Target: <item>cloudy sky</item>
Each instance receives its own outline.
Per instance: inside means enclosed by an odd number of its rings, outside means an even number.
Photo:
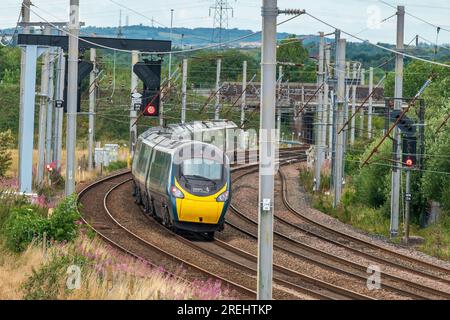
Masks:
[[[384,0],[384,2],[377,0],[279,0],[277,5],[281,8],[300,8],[305,9],[311,14],[343,30],[374,42],[382,42],[395,43],[395,16],[380,24],[380,21],[391,16],[395,13],[395,9],[389,6],[405,5],[407,13],[412,14],[406,16],[406,27],[405,42],[410,42],[418,33],[422,38],[435,43],[437,33],[436,26],[442,27],[439,37],[439,43],[450,43],[450,0]],[[212,27],[214,18],[209,16],[210,7],[214,4],[215,0],[166,0],[162,1],[148,0],[80,0],[81,19],[88,25],[105,26],[116,26],[119,22],[119,10],[123,11],[123,24],[128,17],[129,24],[140,24],[151,25],[153,17],[155,26],[170,26],[170,10],[174,8],[174,27]],[[261,26],[260,10],[261,0],[227,0],[233,9],[233,14],[229,11],[229,27],[243,29],[260,30]],[[56,21],[67,21],[69,0],[32,0],[34,5],[33,10],[47,20]],[[279,31],[301,34],[312,34],[321,31],[330,32],[331,28],[320,23],[307,16],[303,16],[279,27]],[[21,0],[0,0],[0,29],[15,26],[20,8]],[[42,19],[32,13],[32,21],[41,21]],[[280,20],[286,19],[280,16]]]

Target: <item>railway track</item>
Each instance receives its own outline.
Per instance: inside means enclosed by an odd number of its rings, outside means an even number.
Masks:
[[[421,260],[400,253],[366,240],[341,232],[311,218],[299,211],[295,210],[288,200],[287,196],[286,177],[281,169],[279,173],[281,180],[283,204],[294,216],[321,230],[338,238],[345,239],[342,241],[328,240],[338,245],[350,250],[356,250],[361,253],[384,264],[403,269],[423,277],[449,285],[450,270],[446,268]],[[278,217],[279,221],[301,230],[306,231],[300,226],[292,223],[286,219]],[[316,236],[323,239],[323,234],[316,230],[307,229],[307,232],[312,233]],[[373,252],[362,251],[368,248]],[[409,262],[413,265],[408,265]]]
[[[310,277],[305,274],[274,264],[274,282],[279,285],[305,294],[312,297],[320,299],[333,300],[339,299],[340,300],[348,299],[369,300],[373,298],[355,292],[338,287]],[[256,278],[257,272],[256,265],[257,261],[257,257],[230,245],[217,239],[212,242],[190,240],[187,238],[166,229],[162,226],[158,224],[149,216],[143,213],[146,219],[155,227],[171,232],[172,236],[176,238],[179,242],[183,243],[210,256],[215,259],[223,261],[228,265],[232,265],[252,273]]]
[[[127,227],[117,219],[108,204],[112,193],[131,182],[130,173],[126,171],[93,183],[81,191],[79,195],[79,202],[85,207],[83,220],[89,226],[102,238],[110,244],[140,260],[145,261],[153,266],[164,264],[168,274],[188,283],[198,279],[206,280],[211,278],[219,280],[237,292],[240,298],[256,298],[256,256],[241,250],[217,239],[213,242],[202,242],[190,240],[170,232],[171,238],[211,258],[234,268],[247,277],[245,284],[223,277],[219,274],[205,269],[170,252],[151,242],[142,235]],[[295,293],[302,294],[307,297],[318,299],[374,299],[366,295],[362,294],[312,278],[302,273],[274,264],[274,297],[280,299],[287,298],[294,299],[299,297]],[[332,255],[301,243],[287,236],[275,231],[275,249],[316,264],[324,268],[362,280],[366,280],[366,266]],[[450,299],[450,294],[427,286],[400,278],[394,275],[383,274],[383,288],[413,299]],[[248,230],[227,221],[229,226],[256,240],[257,233],[255,228],[257,224],[232,205],[231,210],[253,230]],[[304,147],[297,150],[289,150],[280,153],[280,161],[282,165],[299,161],[298,152],[304,151]],[[233,179],[235,181],[258,171],[257,164],[252,164],[245,166],[233,168],[235,174],[246,171]],[[152,220],[141,211],[141,215],[155,228],[167,233],[167,229]],[[188,270],[182,276],[175,274],[181,264]],[[283,180],[283,197],[286,201],[285,206],[289,205]],[[103,196],[103,201],[98,200]]]
[[[114,216],[108,205],[112,193],[122,186],[131,182],[129,173],[124,172],[99,181],[89,186],[80,192],[79,202],[85,206],[93,203],[90,198],[91,194],[98,198],[104,195],[102,208],[97,204],[85,211],[84,222],[104,239],[111,244],[141,260],[147,261],[153,265],[156,265],[148,257],[156,254],[159,262],[168,260],[172,263],[181,263],[196,273],[203,273],[209,277],[219,279],[249,297],[254,297],[254,290],[223,278],[196,266],[185,260],[173,255],[153,244],[125,226]],[[273,292],[275,296],[286,297],[286,292],[276,294],[283,290],[305,294],[308,297],[319,299],[371,299],[369,297],[322,282],[292,270],[275,265],[274,281],[276,285]],[[219,241],[211,243],[190,241],[172,232],[172,237],[198,251],[223,262],[228,266],[233,266],[256,278],[256,257]],[[86,212],[93,210],[98,213],[94,216],[86,216]],[[167,232],[162,226],[152,221],[153,226]],[[288,299],[296,296],[288,293]],[[96,221],[87,221],[91,219]],[[133,249],[129,249],[131,245]]]
[[[367,266],[331,254],[303,243],[275,230],[274,247],[278,250],[310,262],[328,270],[342,274],[347,275],[365,282],[367,279]],[[450,294],[445,291],[437,290],[431,287],[384,272],[383,275],[383,287],[391,291],[413,299],[450,299]],[[257,239],[257,223],[244,214],[232,204],[230,207],[239,222],[231,222],[228,215],[227,224],[231,227],[253,239]],[[256,172],[258,168],[250,169],[234,178],[234,182]],[[288,205],[286,197],[286,188],[284,185],[282,195]],[[286,221],[290,227],[298,227],[288,221]],[[282,218],[276,217],[277,221],[285,222]],[[353,252],[365,255],[363,252],[352,250]],[[396,265],[396,267],[404,269],[402,265]],[[243,169],[235,169],[235,172],[241,171]],[[434,280],[442,281],[443,279],[439,278]],[[377,260],[381,263],[385,260]],[[241,227],[243,223],[246,227]]]
[[[82,206],[82,218],[85,224],[87,225],[104,240],[114,247],[140,260],[148,263],[153,266],[164,266],[168,275],[179,279],[188,283],[191,283],[196,280],[203,280],[216,279],[229,286],[229,288],[239,293],[239,297],[245,299],[256,297],[256,292],[239,284],[211,272],[180,258],[169,252],[155,245],[124,228],[113,218],[106,204],[106,199],[110,192],[125,181],[129,181],[130,177],[130,171],[119,173],[96,182],[88,186],[79,192],[78,201]],[[183,276],[175,274],[181,265],[185,268]]]

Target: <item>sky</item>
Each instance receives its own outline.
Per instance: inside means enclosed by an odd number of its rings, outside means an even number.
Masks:
[[[427,1],[415,0],[387,0],[381,1],[375,0],[278,0],[279,9],[294,8],[300,8],[336,27],[372,42],[395,43],[396,17],[392,16],[396,10],[389,6],[405,5],[407,14],[405,25],[405,43],[410,42],[418,33],[424,42],[436,43],[437,35],[436,25],[442,27],[438,39],[438,43],[450,43],[450,0],[431,0]],[[119,22],[119,11],[123,12],[122,24],[126,23],[126,15],[130,25],[137,24],[151,25],[153,17],[155,26],[170,26],[170,10],[174,9],[173,27],[212,27],[214,22],[214,10],[209,10],[214,4],[215,0],[166,0],[162,1],[148,0],[80,0],[80,20],[88,25],[103,26],[117,26]],[[229,5],[234,9],[229,11],[229,28],[249,29],[254,31],[261,30],[261,18],[260,14],[261,0],[228,0]],[[32,0],[34,5],[33,10],[44,18],[50,21],[68,21],[69,0]],[[300,34],[316,34],[320,31],[331,32],[333,29],[307,16],[302,16],[278,27],[278,31]],[[0,29],[15,26],[20,10],[21,0],[0,0]],[[32,13],[31,21],[43,21]],[[428,24],[410,15],[415,16],[432,24]],[[383,23],[379,22],[387,17],[392,17]],[[348,41],[358,41],[347,36]],[[280,16],[279,21],[287,18]]]

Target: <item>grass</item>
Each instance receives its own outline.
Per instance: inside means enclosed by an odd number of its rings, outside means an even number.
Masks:
[[[31,245],[23,254],[12,254],[4,249],[0,251],[0,300],[23,299],[37,300],[41,299],[88,300],[164,300],[168,299],[187,300],[193,299],[198,300],[234,299],[234,293],[224,287],[221,283],[212,281],[201,281],[190,283],[165,275],[163,268],[153,268],[144,262],[138,261],[117,252],[96,239],[92,240],[82,234],[73,244],[60,244],[54,245],[45,252],[41,246]],[[66,273],[73,264],[81,269],[80,288],[72,289],[68,288],[67,283],[71,276]],[[177,273],[181,276],[185,273],[181,266]]]

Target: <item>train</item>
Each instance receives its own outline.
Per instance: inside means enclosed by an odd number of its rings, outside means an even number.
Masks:
[[[134,184],[133,194],[137,202],[143,206],[144,210],[168,228],[176,231],[183,230],[205,235],[209,239],[214,239],[215,232],[224,230],[225,215],[231,201],[231,180],[230,159],[227,153],[227,141],[237,127],[234,123],[226,121],[209,121],[152,128],[140,135],[136,143],[132,166],[132,173]]]

